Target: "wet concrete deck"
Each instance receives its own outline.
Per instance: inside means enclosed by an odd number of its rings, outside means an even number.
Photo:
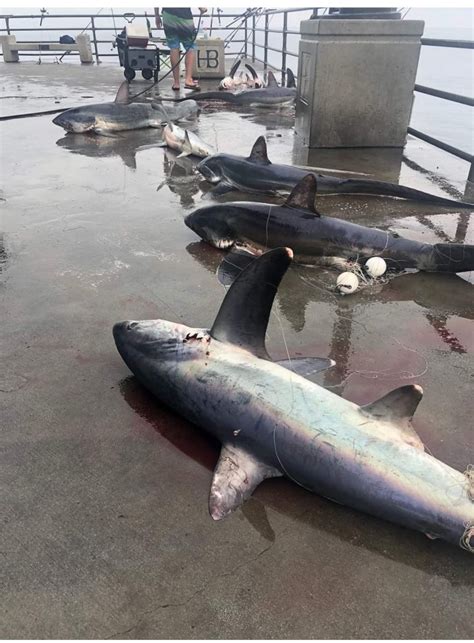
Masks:
[[[324,500],[283,479],[264,482],[244,508],[218,524],[209,517],[206,498],[219,447],[205,434],[160,405],[132,377],[115,349],[111,329],[116,320],[161,317],[209,327],[225,293],[214,274],[223,254],[199,242],[183,222],[186,212],[210,198],[188,159],[180,164],[174,154],[154,146],[161,136],[156,130],[128,132],[115,139],[66,135],[45,117],[1,123],[0,279],[1,315],[1,537],[0,636],[21,638],[473,638],[473,560],[466,552]],[[396,386],[417,382],[426,390],[413,424],[432,454],[462,471],[474,460],[472,425],[473,320],[474,314],[472,277],[412,274],[342,299],[333,293],[335,273],[293,266],[283,281],[269,328],[269,351],[275,356],[300,353],[334,357],[338,366],[318,381],[357,403],[369,402]],[[27,65],[2,65],[2,114],[26,111],[64,106],[109,99],[122,78],[119,68],[86,68],[73,65]],[[321,152],[310,157],[313,165],[359,170],[443,195],[464,193],[467,165],[411,139],[404,151]],[[473,224],[457,211],[374,197],[320,197],[320,211],[391,229],[417,239],[474,241]],[[272,160],[288,162],[302,158],[293,131],[293,112],[245,111],[211,108],[202,113],[196,131],[220,150],[247,154],[257,135],[266,134]]]

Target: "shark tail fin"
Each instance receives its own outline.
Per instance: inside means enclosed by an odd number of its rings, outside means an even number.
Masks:
[[[190,141],[189,134],[187,130],[185,130],[185,139],[182,152],[176,158],[180,158],[191,155],[193,151],[192,149],[192,145]]]
[[[292,260],[293,252],[288,248],[277,248],[267,252],[248,265],[240,274],[227,292],[213,325],[210,334],[216,340],[232,344],[249,351],[261,358],[268,358],[265,346],[265,336],[271,310],[278,287]]]
[[[295,88],[296,86],[295,76],[290,68],[286,68],[286,76],[287,82],[286,84],[287,88]]]
[[[474,270],[474,245],[454,243],[439,243],[433,245],[433,249],[431,253],[430,262],[435,266],[431,269],[439,272],[443,272],[454,273],[470,271]]]
[[[245,66],[249,71],[251,74],[253,80],[254,80],[258,79],[258,75],[254,67],[249,64],[246,63]]]
[[[229,77],[232,78],[234,78],[235,74],[241,63],[241,59],[239,59],[232,67],[229,73]]]
[[[209,499],[209,511],[213,520],[220,520],[238,508],[253,492],[258,485],[265,479],[271,477],[277,477],[282,475],[279,470],[262,462],[241,448],[233,444],[225,444],[222,448],[219,460],[214,472]]]

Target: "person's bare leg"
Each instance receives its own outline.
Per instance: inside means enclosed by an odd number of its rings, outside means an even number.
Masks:
[[[194,85],[196,84],[193,78],[193,70],[195,58],[195,52],[193,49],[189,49],[185,55],[185,85]]]
[[[173,84],[173,88],[179,89],[180,85],[180,70],[179,68],[180,52],[179,48],[170,49],[170,59],[173,71],[173,78],[174,80]]]

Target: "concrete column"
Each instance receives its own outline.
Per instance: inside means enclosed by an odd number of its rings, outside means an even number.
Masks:
[[[18,51],[16,48],[16,39],[15,35],[5,35],[0,37],[0,42],[2,46],[2,50],[4,62],[19,62],[19,58]]]
[[[90,38],[89,34],[80,34],[76,36],[76,42],[79,52],[81,63],[93,63],[93,59]]]
[[[413,93],[424,26],[424,21],[404,20],[320,20],[301,21],[301,38],[299,47],[298,92],[296,107],[296,131],[306,146],[318,148],[359,147],[404,147],[413,101]]]

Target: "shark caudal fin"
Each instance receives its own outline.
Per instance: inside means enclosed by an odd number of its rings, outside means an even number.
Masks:
[[[434,245],[426,266],[420,268],[429,271],[456,273],[470,271],[474,271],[474,245],[451,243],[439,243]]]
[[[267,152],[267,147],[265,138],[261,135],[255,142],[253,146],[249,156],[247,160],[254,163],[262,165],[270,165],[271,163],[268,157]]]
[[[278,287],[293,258],[293,252],[288,248],[278,248],[267,252],[246,267],[241,273],[228,291],[215,320],[210,333],[214,339],[234,345],[249,351],[261,358],[267,359],[268,355],[265,347],[265,336],[271,310]]]
[[[127,80],[125,80],[120,85],[114,100],[115,103],[124,104],[129,104],[129,84]]]
[[[185,138],[182,151],[176,158],[180,158],[191,155],[193,151],[192,145],[190,140],[188,131],[186,129],[185,132]]]
[[[235,74],[241,63],[241,59],[239,59],[232,67],[230,71],[229,76],[230,78],[234,78]]]
[[[287,68],[286,71],[286,76],[287,82],[286,84],[287,88],[296,88],[296,84],[295,77],[291,69]]]
[[[289,208],[302,209],[310,211],[316,216],[320,216],[315,207],[315,201],[317,190],[317,182],[315,176],[312,174],[308,174],[295,186],[286,201],[284,205]]]

